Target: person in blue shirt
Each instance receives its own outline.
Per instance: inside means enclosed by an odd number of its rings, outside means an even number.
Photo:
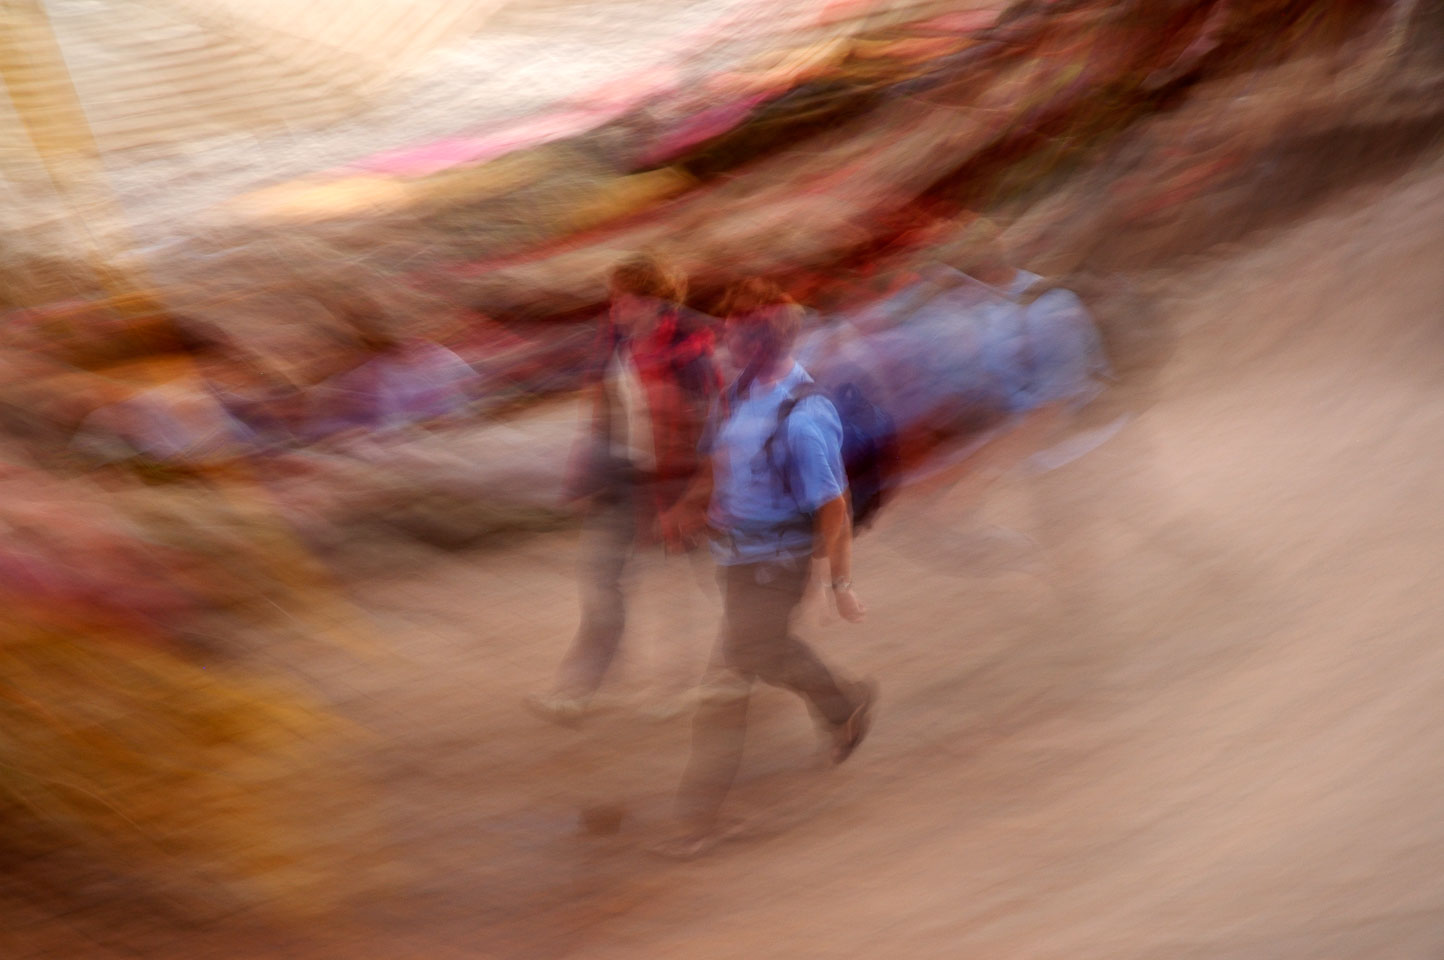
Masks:
[[[828,398],[804,391],[812,379],[792,356],[801,324],[801,309],[772,284],[750,280],[729,292],[725,307],[724,344],[740,374],[721,399],[703,444],[709,462],[683,500],[662,519],[671,536],[685,539],[709,531],[723,595],[724,623],[707,690],[694,721],[693,750],[678,797],[683,833],[661,851],[693,856],[724,836],[718,814],[740,764],[750,688],[754,679],[790,689],[804,698],[828,734],[833,762],[845,761],[866,735],[877,685],[843,679],[792,633],[792,622],[806,590],[813,562],[826,562],[837,612],[852,623],[862,620],[865,611],[853,587],[851,565],[852,536],[846,474],[841,457],[842,423]],[[780,422],[778,409],[792,398],[797,400],[789,415]]]

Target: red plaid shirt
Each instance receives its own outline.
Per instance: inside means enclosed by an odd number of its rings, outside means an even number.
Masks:
[[[678,498],[700,465],[699,443],[711,407],[721,388],[721,376],[713,358],[715,335],[701,319],[685,324],[675,309],[664,314],[654,331],[641,340],[630,340],[612,323],[603,324],[593,372],[596,379],[604,378],[611,359],[618,349],[628,349],[643,387],[652,436],[655,465],[654,479],[659,508],[664,509]],[[609,433],[613,410],[604,406],[597,429]],[[603,391],[604,405],[613,402],[610,391]]]

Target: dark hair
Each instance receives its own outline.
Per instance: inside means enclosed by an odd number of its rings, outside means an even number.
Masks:
[[[685,300],[688,285],[686,275],[650,253],[637,253],[613,267],[609,275],[611,285],[633,295],[652,298],[679,304]]]

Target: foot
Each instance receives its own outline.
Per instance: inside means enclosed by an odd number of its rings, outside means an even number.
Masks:
[[[694,687],[661,696],[642,706],[639,711],[642,717],[650,721],[659,723],[669,721],[694,712],[700,701],[700,694],[698,689]]]
[[[740,821],[730,821],[723,824],[718,824],[708,828],[691,830],[655,843],[648,848],[654,855],[677,860],[691,860],[706,854],[720,844],[739,835],[743,830],[744,824]]]
[[[588,699],[571,697],[554,694],[528,696],[524,701],[527,708],[541,719],[567,727],[578,727],[587,715],[589,704]]]
[[[832,760],[835,765],[840,764],[849,758],[861,743],[870,729],[873,709],[879,694],[879,689],[876,681],[868,680],[856,684],[857,705],[847,720],[833,728]]]

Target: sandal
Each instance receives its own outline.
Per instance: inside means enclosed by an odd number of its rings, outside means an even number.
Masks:
[[[725,841],[735,838],[743,832],[745,825],[743,821],[737,820],[706,830],[694,831],[657,842],[649,846],[648,850],[655,855],[676,860],[691,860],[701,856]]]
[[[868,680],[858,683],[859,702],[848,719],[833,729],[832,761],[835,765],[840,764],[849,758],[861,743],[869,731],[872,719],[872,712],[879,693],[878,683]]]
[[[524,704],[533,714],[546,721],[570,728],[579,727],[586,716],[590,705],[586,699],[572,698],[556,695],[533,695],[525,698]]]

